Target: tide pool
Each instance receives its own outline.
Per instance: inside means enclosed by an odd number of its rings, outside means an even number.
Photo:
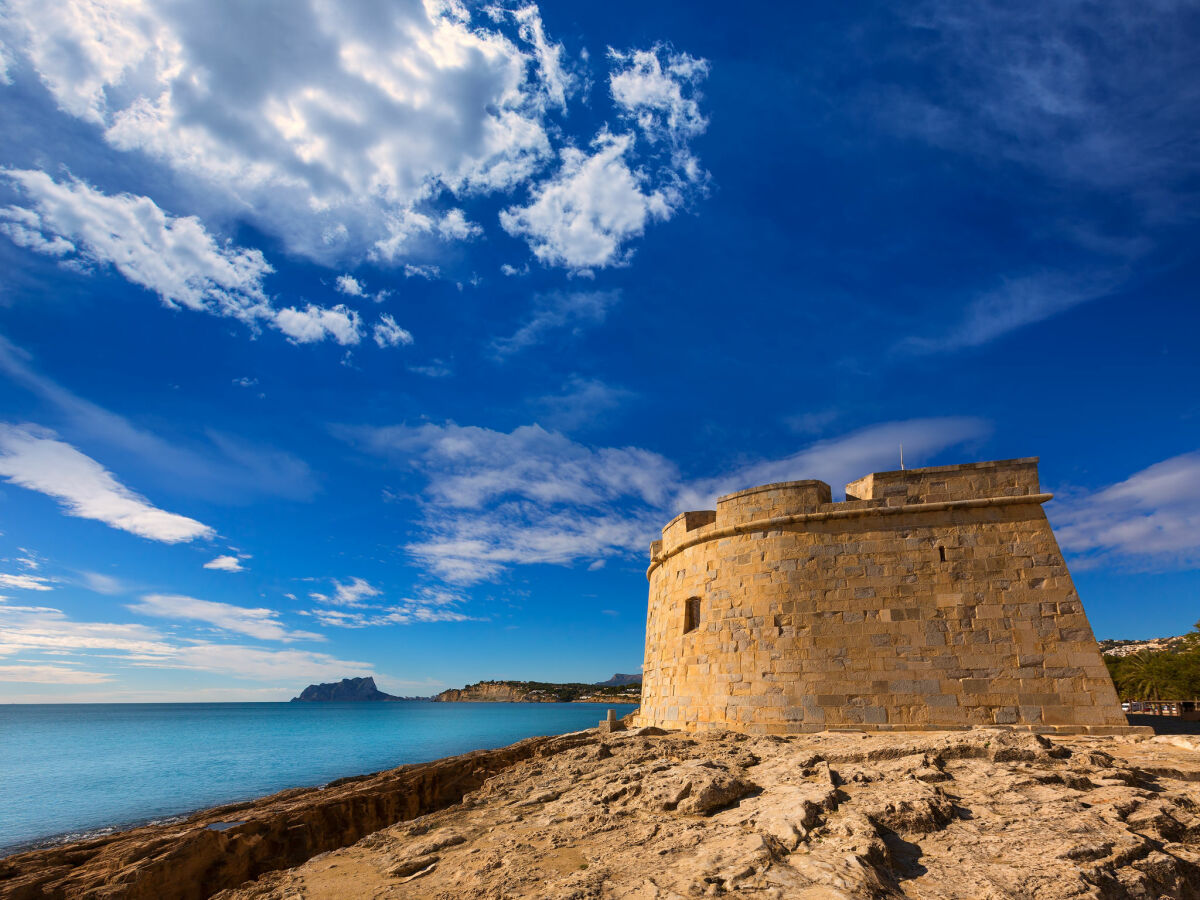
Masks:
[[[290,787],[315,786],[337,779],[480,749],[496,748],[527,737],[565,733],[595,726],[610,707],[621,717],[636,708],[632,704],[404,703],[247,703],[0,705],[0,852],[8,853],[33,843],[178,816],[216,805],[250,799]]]

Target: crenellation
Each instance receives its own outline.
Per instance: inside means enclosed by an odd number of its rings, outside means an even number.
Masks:
[[[847,501],[832,503],[826,483],[812,480],[765,485],[721,497],[713,510],[683,513],[666,525],[662,540],[652,545],[644,686],[639,722],[691,729],[731,727],[750,732],[784,734],[835,728],[869,729],[1003,727],[1058,731],[1128,728],[1058,546],[1044,514],[1035,458],[876,473],[847,485]],[[689,597],[701,600],[701,627],[684,634],[683,604]]]

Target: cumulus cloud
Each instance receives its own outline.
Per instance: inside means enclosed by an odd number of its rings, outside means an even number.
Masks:
[[[601,324],[620,299],[622,293],[615,291],[555,292],[537,295],[534,299],[530,316],[511,336],[492,341],[492,353],[498,359],[502,359],[545,341],[553,334],[565,331],[572,335],[578,335],[588,328]]]
[[[0,425],[0,476],[9,482],[57,498],[65,514],[104,522],[111,527],[164,543],[176,543],[213,536],[213,528],[188,517],[160,509],[122,484],[99,463],[57,438],[54,432],[35,426]]]
[[[609,48],[609,56],[616,66],[609,79],[611,93],[616,106],[634,120],[650,141],[665,139],[680,146],[704,132],[709,122],[701,112],[696,87],[709,73],[709,64],[686,53],[677,53],[661,44],[649,50],[637,50],[622,52]]]
[[[367,296],[362,283],[352,276],[348,274],[343,274],[336,279],[335,286],[338,291],[349,296],[360,297]]]
[[[482,233],[461,205],[482,195],[534,188],[570,138],[565,128],[570,103],[587,81],[561,44],[547,33],[536,4],[470,10],[456,2],[348,5],[322,0],[247,5],[225,0],[201,8],[98,0],[67,0],[51,9],[33,0],[12,0],[0,25],[0,36],[25,71],[33,71],[63,111],[97,127],[110,146],[160,162],[223,216],[245,216],[286,243],[290,251],[325,261],[369,253],[379,260],[409,259],[441,241],[467,241]],[[618,118],[672,120],[670,104],[689,111],[690,90],[703,74],[703,62],[657,47],[613,56],[609,63],[625,74],[612,95]],[[627,251],[581,253],[579,241],[563,248],[543,237],[548,209],[529,215],[527,231],[547,262],[575,266],[578,258],[596,266],[627,258]],[[641,183],[661,178],[627,160],[593,167],[598,175],[630,173],[645,201],[662,193]],[[590,228],[612,227],[611,241],[619,246],[641,232],[627,221],[598,215]],[[68,238],[31,229],[28,240],[53,245]],[[703,116],[688,112],[686,120],[694,133]]]
[[[456,424],[343,429],[341,435],[365,450],[416,470],[425,477],[423,535],[405,548],[432,573],[449,582],[467,584],[496,579],[514,565],[541,564],[569,565],[642,555],[665,521],[681,510],[712,508],[718,495],[767,482],[813,478],[824,479],[837,489],[868,472],[895,468],[900,442],[910,462],[925,461],[948,447],[976,442],[988,434],[988,424],[976,419],[948,418],[885,423],[813,444],[787,456],[744,465],[718,477],[685,480],[671,459],[642,448],[591,447],[532,424],[507,433]]]
[[[592,143],[590,153],[571,147],[562,150],[560,168],[556,175],[536,188],[528,205],[510,207],[500,213],[500,224],[511,235],[526,238],[535,256],[546,265],[581,270],[627,263],[632,253],[625,246],[631,239],[642,236],[649,221],[668,219],[684,200],[674,184],[668,183],[657,185],[642,170],[632,167],[629,160],[634,138],[629,134],[617,135],[604,131]]]
[[[57,183],[43,172],[32,170],[7,170],[2,175],[18,185],[30,205],[0,208],[0,231],[21,246],[80,265],[111,265],[132,283],[156,293],[165,305],[232,318],[254,329],[264,325],[279,330],[295,343],[311,343],[331,338],[341,345],[358,344],[363,334],[359,314],[343,306],[276,309],[264,291],[263,279],[273,271],[259,250],[219,244],[195,216],[172,217],[147,197],[127,194],[108,195],[74,178]]]
[[[309,632],[287,630],[279,621],[279,612],[263,608],[246,608],[226,603],[204,600],[182,595],[151,594],[142,597],[139,602],[128,606],[131,611],[145,615],[166,619],[198,621],[229,631],[263,640],[290,642],[299,640],[316,641],[325,640],[321,635]]]
[[[213,570],[229,572],[241,572],[245,570],[237,556],[223,555],[215,558],[203,564],[203,568]]]
[[[16,589],[40,591],[54,590],[48,578],[33,575],[0,573],[0,587]]]
[[[1194,566],[1200,559],[1200,450],[1169,458],[1140,471],[1123,481],[1093,493],[1071,493],[1063,502],[1053,504],[1048,511],[1055,521],[1057,536],[1064,549],[1078,556],[1082,565],[1108,561],[1144,569],[1165,569]]]

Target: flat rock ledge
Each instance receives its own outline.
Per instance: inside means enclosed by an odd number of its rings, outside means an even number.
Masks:
[[[749,897],[836,900],[843,898],[1200,898],[1200,741],[1189,737],[1048,736],[996,729],[939,733],[824,733],[786,738],[721,732],[694,735],[648,728],[602,735],[595,731],[524,741],[501,750],[484,751],[209,811],[178,825],[143,829],[0,860],[0,898],[217,898],[224,900],[340,900],[347,898],[683,898],[744,894]]]

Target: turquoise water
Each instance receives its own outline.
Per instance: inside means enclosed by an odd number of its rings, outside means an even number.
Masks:
[[[443,703],[292,703],[0,705],[0,852],[34,843],[177,816],[208,807],[252,798],[290,787],[315,786],[336,779],[484,748],[500,747],[529,736],[557,734],[594,727],[610,707],[600,704]],[[635,708],[628,704],[612,704],[619,717]]]

